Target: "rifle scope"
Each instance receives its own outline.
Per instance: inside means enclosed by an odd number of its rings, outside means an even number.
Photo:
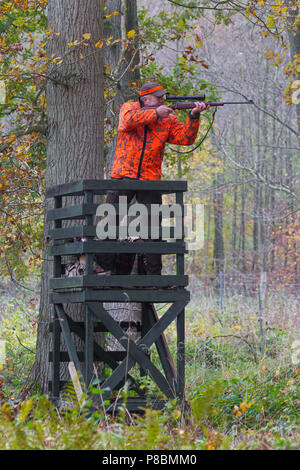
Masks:
[[[195,95],[191,96],[185,95],[179,95],[181,96],[175,95],[171,95],[167,94],[166,96],[166,100],[173,101],[184,101],[188,100],[197,101],[201,101],[201,102],[205,101],[205,94]]]

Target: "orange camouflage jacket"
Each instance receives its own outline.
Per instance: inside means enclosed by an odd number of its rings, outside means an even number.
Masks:
[[[196,138],[199,126],[199,117],[193,118],[189,116],[185,124],[181,123],[173,113],[167,118],[158,118],[157,114],[155,109],[142,109],[139,102],[127,102],[121,107],[119,121],[117,143],[113,165],[111,173],[111,177],[116,178],[129,177],[144,180],[159,180],[161,177],[161,168],[163,159],[165,144],[168,143],[180,145],[192,145]]]

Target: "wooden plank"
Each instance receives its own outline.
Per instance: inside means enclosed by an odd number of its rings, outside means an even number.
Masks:
[[[114,369],[118,366],[117,362],[119,362],[123,360],[127,356],[127,352],[125,351],[107,351],[107,354],[112,358],[115,363],[114,364]],[[69,356],[67,351],[60,351],[59,358],[60,362],[69,362]],[[93,362],[105,362],[105,361],[101,355],[101,352],[98,351],[98,353],[94,358]],[[84,362],[85,357],[84,352],[85,351],[77,351],[78,358],[80,362]],[[48,358],[48,362],[53,362],[53,351],[49,351]]]
[[[61,228],[49,230],[48,234],[51,239],[55,240],[72,239],[78,237],[84,237],[88,236],[95,237],[96,235],[96,226],[90,226],[76,225],[78,226],[73,225],[75,226],[65,228]]]
[[[48,210],[47,215],[47,221],[74,219],[81,219],[87,216],[91,217],[96,215],[98,207],[101,207],[102,203],[84,202],[80,204],[56,208]],[[182,208],[181,213],[177,214],[177,205],[173,210],[173,204],[159,204],[159,211],[158,215],[161,221],[162,214],[164,214],[164,218],[162,220],[168,218],[174,218],[176,214],[176,222],[178,219],[178,223],[182,223],[184,214],[184,208]],[[135,218],[135,212],[130,212],[131,208],[136,206],[136,203],[131,203],[127,205],[127,212],[124,214],[124,209],[120,207],[119,203],[108,203],[115,210],[111,214],[120,215],[124,215],[132,213]],[[150,217],[152,210],[152,204],[142,204],[147,210],[146,217]],[[93,225],[93,221],[91,220],[86,223],[86,225]],[[167,227],[165,227],[165,231],[167,231]],[[158,225],[159,218],[156,224]]]
[[[96,275],[86,276],[88,275],[80,276],[76,276],[68,278],[50,278],[50,289],[61,289],[81,287],[122,287],[126,286],[131,287],[162,287],[179,286],[184,287],[188,285],[188,275],[181,276],[173,275],[137,275],[132,274],[128,275],[114,275],[106,276]]]
[[[179,288],[172,290],[149,290],[145,289],[141,290],[133,290],[118,289],[114,290],[110,289],[96,290],[86,289],[80,292],[56,292],[50,293],[49,297],[50,303],[58,304],[65,303],[70,303],[95,302],[99,301],[108,302],[148,302],[152,303],[173,302],[183,300],[190,301],[190,293],[183,288]]]
[[[153,181],[126,179],[122,180],[84,180],[83,186],[85,190],[93,190],[95,194],[103,194],[103,191],[111,190],[115,191],[122,190],[145,191],[158,191],[164,193],[174,193],[178,191],[187,191],[187,182],[181,180],[165,181],[159,180]]]
[[[75,346],[71,335],[71,331],[68,323],[68,319],[65,313],[64,309],[62,305],[55,305],[55,308],[57,316],[58,317],[61,329],[66,345],[69,356],[71,362],[73,362],[76,369],[78,373],[81,383],[84,384],[83,377],[80,364]]]
[[[78,180],[80,181],[75,181],[53,186],[51,187],[46,188],[46,198],[48,198],[58,196],[62,196],[69,195],[67,196],[78,195],[83,194],[83,180]]]
[[[68,206],[60,208],[52,209],[47,212],[47,221],[59,220],[76,219],[83,219],[87,215],[95,215],[97,208],[100,204],[90,203],[84,203],[75,205],[71,206]]]
[[[133,328],[134,327],[137,331],[141,331],[141,326],[140,322],[126,321],[120,321],[119,324],[123,329]],[[107,328],[100,322],[95,322],[94,325],[94,332],[108,332]],[[69,322],[70,330],[73,331],[73,324],[77,325],[75,326],[76,330],[79,328],[83,330],[84,332],[85,324],[84,322],[74,322],[73,320],[71,325],[69,320]],[[49,325],[49,332],[53,332],[53,323],[52,321]]]
[[[124,180],[80,180],[50,187],[46,189],[46,197],[48,198],[58,196],[62,196],[83,195],[85,190],[94,191],[94,194],[105,194],[108,190],[113,191],[123,190],[144,191],[158,191],[165,194],[178,192],[187,191],[187,182],[182,180],[178,181],[160,181]]]
[[[91,253],[95,254],[100,253],[134,253],[138,254],[147,253],[172,254],[181,253],[183,255],[186,251],[185,243],[181,241],[172,242],[162,241],[147,241],[139,243],[129,243],[125,241],[100,241],[95,240],[91,241],[68,243],[49,247],[49,256],[55,256],[59,255],[62,256],[86,253]]]
[[[122,203],[120,209],[120,202],[114,202],[109,203],[109,206],[113,207],[115,211],[116,215],[120,215],[123,216],[129,213],[133,218],[135,215],[135,211],[132,210],[136,208],[137,204],[140,205],[140,204],[147,209],[147,216],[151,214],[152,206],[159,206],[159,210],[157,214],[157,221],[161,220],[163,215],[165,219],[168,215],[173,220],[177,215],[178,220],[182,221],[184,214],[184,208],[182,208],[180,214],[177,214],[178,208],[178,204],[170,203],[161,204],[155,203],[157,204],[145,203],[138,203],[136,201],[132,202],[127,202],[127,211],[126,213],[123,207]],[[97,207],[103,204],[106,208],[106,203],[98,203]],[[124,195],[123,198],[127,198]],[[125,202],[129,200],[125,199]]]
[[[74,225],[73,227],[61,228],[53,229],[49,230],[49,237],[54,240],[58,240],[71,239],[78,237],[96,237],[96,226],[82,226],[84,225],[76,226]],[[159,229],[159,238],[166,239],[174,239],[174,227],[170,227],[170,237],[162,237],[163,233],[161,226]],[[148,232],[148,237],[151,241],[151,226]],[[117,240],[118,238],[118,231],[119,227],[116,227]],[[114,229],[114,227],[111,228]]]
[[[49,283],[50,289],[75,288],[83,287],[84,283],[84,281],[83,276],[73,276],[75,277],[67,278],[61,278],[63,277],[57,278],[51,278]]]

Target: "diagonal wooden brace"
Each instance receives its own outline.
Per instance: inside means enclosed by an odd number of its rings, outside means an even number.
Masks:
[[[94,341],[93,343],[94,353],[96,357],[107,364],[111,369],[115,369],[118,367],[119,363],[111,357],[111,355],[106,351],[97,343]],[[85,332],[83,328],[79,327],[75,321],[68,315],[65,312],[62,306],[60,306],[61,308],[57,314],[59,316],[63,312],[64,321],[67,321],[69,330],[72,330],[83,342],[85,339]],[[140,396],[144,396],[144,391],[140,388],[136,380],[132,376],[128,375],[128,379],[131,383],[133,388]],[[124,380],[120,380],[122,381],[118,384],[117,384],[116,388],[118,388],[125,384]],[[70,360],[72,360],[70,355],[69,353]],[[77,357],[78,360],[78,354]],[[88,386],[88,384],[85,385]]]
[[[102,384],[103,388],[108,388],[112,390],[137,362],[144,368],[148,369],[150,374],[160,388],[168,398],[174,398],[176,395],[173,387],[150,361],[147,355],[141,351],[150,349],[150,347],[170,324],[181,313],[188,301],[176,301],[169,309],[138,343],[136,344],[127,337],[119,326],[105,310],[101,304],[96,304],[89,302],[88,304],[94,315],[98,316],[108,329],[125,348],[129,347],[129,356],[125,358],[106,381]]]
[[[82,372],[79,361],[77,352],[72,338],[67,316],[62,305],[58,304],[55,307],[56,313],[60,324],[61,330],[65,340],[66,345],[70,360],[73,362],[78,375],[81,386],[85,391],[85,385]]]
[[[92,310],[93,314],[99,318],[106,327],[115,337],[119,342],[128,352],[129,356],[124,359],[125,369],[123,374],[118,374],[119,376],[118,382],[120,382],[120,377],[124,378],[136,362],[143,366],[144,369],[148,370],[151,376],[168,398],[175,398],[175,391],[162,374],[150,360],[141,346],[140,347],[125,334],[119,325],[108,313],[101,304],[88,303],[89,308]],[[103,388],[110,388],[106,380],[103,385]],[[131,356],[133,364],[128,367]]]
[[[167,380],[177,390],[177,371],[172,357],[164,334],[162,334],[155,341],[156,348]],[[152,303],[143,303],[144,315],[144,320],[149,326],[148,330],[145,331],[148,332],[159,320],[155,307]]]

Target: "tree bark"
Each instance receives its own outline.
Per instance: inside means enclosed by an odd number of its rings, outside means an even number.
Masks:
[[[296,10],[289,7],[289,14],[288,23],[289,21],[288,35],[290,47],[290,53],[291,61],[293,61],[297,58],[295,57],[300,54],[300,28],[299,21],[297,27],[292,25],[295,18],[299,12],[299,5]],[[298,129],[299,133],[298,140],[300,143],[300,104],[296,104],[296,112]],[[295,5],[291,5],[293,4],[287,0],[286,3],[288,7],[292,6],[295,8]],[[299,79],[299,73],[297,79]]]
[[[111,66],[115,82],[110,86],[114,89],[115,97],[108,106],[106,112],[106,117],[108,125],[111,131],[115,130],[118,124],[119,111],[123,103],[128,100],[137,99],[137,95],[133,90],[133,85],[140,80],[138,45],[136,38],[130,47],[124,49],[124,42],[117,42],[114,46],[107,48],[105,56],[105,62]],[[126,42],[128,31],[135,30],[135,39],[138,35],[138,29],[137,6],[136,0],[110,0],[108,13],[115,11],[121,12],[117,15],[111,15],[105,25],[105,37],[113,37],[112,41],[119,39]],[[116,321],[123,321],[141,323],[142,319],[142,303],[105,303],[104,307]],[[117,139],[116,133],[111,137],[110,146],[106,148],[105,157],[107,174],[109,173],[113,162]],[[109,335],[108,342],[108,350],[124,350],[115,338]],[[137,340],[141,337],[134,326],[124,331],[133,340]],[[136,262],[132,272],[137,273],[137,264]]]
[[[104,144],[103,131],[103,109],[104,105],[103,92],[103,63],[101,49],[94,46],[102,37],[102,23],[103,9],[102,0],[48,0],[48,27],[53,30],[53,39],[48,42],[48,57],[61,57],[62,63],[51,63],[47,73],[50,78],[47,84],[47,119],[48,123],[47,140],[47,156],[46,187],[81,179],[103,179],[103,148]],[[49,332],[49,322],[53,307],[49,303],[49,279],[52,275],[52,260],[47,254],[47,248],[49,224],[45,220],[44,231],[44,260],[42,270],[41,295],[34,376],[40,385],[43,392],[47,392],[50,369],[48,358],[51,340]],[[76,321],[83,318],[82,307],[71,306],[67,311]],[[84,41],[87,45],[82,45],[69,47],[68,43],[83,40],[83,34],[90,34],[90,38]],[[45,201],[45,213],[50,208],[51,201]],[[72,204],[72,198],[68,198],[68,204]]]

